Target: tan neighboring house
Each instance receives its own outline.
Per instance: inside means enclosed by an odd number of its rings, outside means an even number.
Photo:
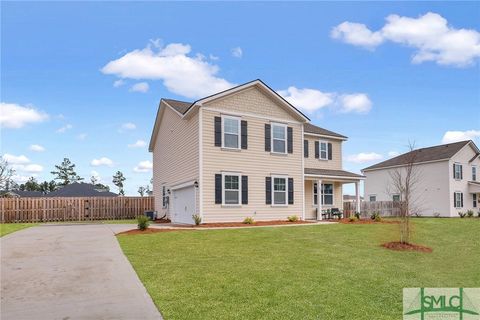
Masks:
[[[200,214],[203,223],[243,221],[247,217],[252,217],[256,220],[283,220],[294,214],[301,219],[322,219],[317,213],[329,208],[343,208],[342,184],[355,183],[358,197],[359,183],[364,176],[342,170],[342,143],[348,139],[344,136],[310,124],[310,119],[258,79],[247,83],[193,102],[185,102],[168,99],[161,99],[148,151],[153,152],[153,188],[155,200],[155,209],[159,215],[166,215],[175,223],[193,223],[192,214]]]
[[[472,140],[418,149],[371,166],[362,170],[366,177],[365,184],[365,197],[367,201],[394,201],[401,200],[400,194],[396,194],[392,186],[391,172],[404,168],[408,159],[415,159],[415,170],[419,178],[413,193],[413,211],[423,216],[459,217],[458,213],[473,209],[476,214],[478,212],[480,192],[480,178],[479,174],[480,162],[480,151]]]

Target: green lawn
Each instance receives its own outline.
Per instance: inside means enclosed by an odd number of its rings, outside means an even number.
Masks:
[[[10,233],[23,229],[37,225],[38,224],[32,223],[7,223],[5,224],[0,224],[0,237],[1,237]]]
[[[414,219],[414,242],[432,247],[434,253],[395,252],[380,247],[380,243],[396,240],[398,226],[385,224],[373,225],[351,225],[339,224],[295,227],[172,232],[130,236],[126,235],[118,236],[120,244],[156,304],[166,319],[400,319],[402,310],[402,287],[480,287],[480,244],[478,236],[480,232],[480,219],[471,219]]]

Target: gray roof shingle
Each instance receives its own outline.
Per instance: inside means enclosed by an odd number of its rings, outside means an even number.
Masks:
[[[163,99],[164,101],[178,112],[182,114],[183,114],[188,110],[192,103],[190,102],[181,101],[172,99]]]
[[[348,138],[345,136],[331,131],[314,125],[309,123],[305,123],[304,126],[304,132],[307,133],[311,133],[315,134],[331,136],[340,138],[344,139]]]
[[[52,192],[48,193],[45,197],[114,197],[118,196],[118,195],[109,191],[101,191],[93,185],[88,183],[72,183]]]
[[[304,168],[304,173],[308,175],[330,176],[334,176],[350,178],[364,178],[364,176],[359,174],[354,173],[342,170],[323,169],[311,168]]]
[[[445,159],[449,159],[459,151],[466,145],[472,141],[467,139],[466,141],[462,141],[453,143],[440,145],[418,149],[411,151],[390,159],[371,166],[363,169],[364,170],[369,170],[382,168],[396,166],[406,165],[413,158],[415,163],[419,163],[423,162],[441,160]]]

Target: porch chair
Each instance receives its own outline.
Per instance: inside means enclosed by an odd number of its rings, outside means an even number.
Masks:
[[[330,209],[325,209],[327,210],[322,210],[321,216],[322,214],[322,219],[331,219],[331,213]]]
[[[334,217],[338,216],[338,219],[341,219],[343,216],[343,212],[341,211],[337,208],[332,208],[331,211],[331,215]]]

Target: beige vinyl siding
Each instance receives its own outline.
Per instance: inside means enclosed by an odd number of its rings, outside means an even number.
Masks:
[[[316,207],[313,201],[313,183],[316,181],[310,180],[305,180],[305,219],[316,219]],[[323,209],[340,208],[338,209],[343,210],[343,193],[342,184],[339,182],[334,182],[326,180],[322,180],[322,183],[334,183],[334,201],[333,205],[323,205],[322,208]]]
[[[153,192],[155,199],[155,209],[161,216],[167,211],[162,208],[162,187],[164,183],[167,188],[186,182],[198,179],[199,171],[199,159],[198,120],[198,111],[187,119],[182,119],[176,112],[162,104],[160,108],[165,108],[163,116],[158,128],[157,138],[153,150],[153,177],[154,181],[153,188]],[[199,202],[197,198],[197,206]]]
[[[228,115],[229,110],[240,112],[246,111],[258,113],[265,115],[270,114],[276,118],[285,117],[293,121],[293,118],[280,107],[273,104],[270,99],[254,89],[239,93],[218,101],[211,102],[203,111],[203,177],[203,222],[222,221],[241,221],[246,217],[252,217],[256,220],[272,220],[285,219],[291,215],[302,216],[303,202],[302,185],[303,181],[302,162],[303,155],[302,150],[302,123],[288,123],[293,129],[293,154],[281,155],[275,155],[265,151],[264,134],[264,124],[271,122],[263,118],[242,115],[241,120],[248,121],[248,150],[228,151],[214,146],[214,116],[221,116],[220,112],[209,110],[209,108],[216,108],[224,110],[224,114]],[[215,203],[215,174],[219,174],[223,171],[234,172],[248,176],[249,204],[235,207],[227,207]],[[272,175],[286,175],[294,180],[294,204],[283,207],[276,207],[265,204],[265,177]]]
[[[305,134],[305,139],[308,140],[309,155],[308,158],[305,158],[305,168],[327,169],[331,169],[342,170],[342,141],[338,140],[312,136]],[[315,141],[324,141],[332,143],[332,160],[323,160],[315,158]]]

